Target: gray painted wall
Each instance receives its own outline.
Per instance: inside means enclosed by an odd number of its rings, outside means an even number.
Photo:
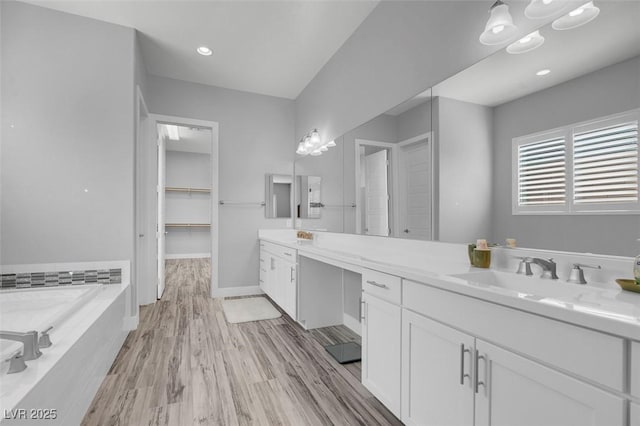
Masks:
[[[294,138],[294,103],[290,100],[225,89],[149,75],[147,79],[148,89],[147,103],[152,113],[214,121],[219,123],[219,192],[221,200],[259,202],[265,199],[265,174],[270,173],[291,175],[294,152],[292,145]],[[256,230],[260,228],[282,228],[286,226],[286,219],[266,219],[263,207],[221,206],[219,210],[220,246],[219,267],[220,287],[258,286],[259,256]]]
[[[501,48],[485,46],[478,42],[478,36],[484,29],[490,2],[478,1],[394,1],[380,3],[347,41],[342,46],[296,99],[296,134],[297,140],[312,128],[319,128],[325,138],[332,139],[360,125],[491,54]],[[521,35],[525,35],[556,17],[551,17],[547,20],[529,20],[524,17],[523,11],[528,2],[510,2],[510,10]]]
[[[436,155],[438,166],[438,208],[437,217],[438,240],[457,243],[472,242],[479,238],[489,238],[491,234],[492,168],[492,108],[441,97],[433,99],[438,119],[434,121],[435,138],[437,145]]]
[[[629,110],[640,107],[640,56],[499,106],[494,109],[494,128],[495,132],[493,185],[494,193],[493,235],[495,241],[503,241],[507,237],[517,238],[519,246],[630,256],[639,252],[636,240],[640,235],[640,215],[582,215],[518,216],[512,215],[511,198],[511,146],[513,138],[557,127]]]
[[[135,35],[132,29],[17,2],[2,2],[1,42],[2,66],[2,153],[1,166],[2,264],[41,263],[129,259],[133,258],[134,124],[133,100]]]

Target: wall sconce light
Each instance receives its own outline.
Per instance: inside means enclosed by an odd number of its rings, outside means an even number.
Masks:
[[[552,28],[556,30],[566,30],[576,28],[585,24],[591,21],[597,17],[600,11],[598,7],[594,5],[593,1],[590,1],[560,18],[556,19],[552,24]]]
[[[317,129],[313,129],[311,132],[301,139],[296,150],[296,154],[303,156],[309,155],[314,156],[319,156],[324,152],[328,151],[328,148],[337,146],[334,140],[323,143],[321,140],[319,132]]]
[[[567,7],[567,2],[563,0],[531,0],[530,4],[526,7],[524,13],[527,18],[532,19],[542,19],[550,17],[555,14],[561,11]]]
[[[541,36],[538,30],[509,45],[506,49],[508,53],[513,54],[519,54],[531,51],[539,47],[543,44],[545,40],[543,36]]]
[[[490,9],[490,17],[486,24],[484,32],[479,37],[480,42],[486,45],[494,45],[501,44],[512,38],[515,34],[517,29],[513,22],[511,15],[510,16],[508,5],[501,0],[497,0]]]

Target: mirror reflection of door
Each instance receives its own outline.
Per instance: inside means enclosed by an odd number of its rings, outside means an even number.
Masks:
[[[292,176],[288,175],[267,174],[265,179],[266,183],[266,207],[265,214],[267,218],[292,218],[291,210],[293,181]]]
[[[389,202],[388,179],[388,153],[386,149],[381,150],[365,156],[364,168],[361,172],[364,174],[365,218],[365,231],[366,235],[389,236]]]
[[[430,205],[431,195],[431,174],[430,169],[431,159],[428,135],[423,135],[418,138],[404,142],[398,144],[399,209],[398,214],[400,222],[398,226],[400,231],[397,236],[403,238],[426,240],[431,240],[431,209]]]

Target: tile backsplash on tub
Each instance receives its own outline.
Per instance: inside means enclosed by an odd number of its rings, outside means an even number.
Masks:
[[[3,273],[1,276],[0,287],[4,289],[7,288],[27,288],[43,286],[45,287],[71,285],[103,283],[101,284],[118,284],[122,283],[122,268],[111,268],[109,269],[98,269],[67,271],[39,272]]]

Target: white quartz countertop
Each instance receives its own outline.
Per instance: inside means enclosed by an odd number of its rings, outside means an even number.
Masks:
[[[468,262],[466,245],[393,239],[341,234],[323,233],[312,242],[298,242],[294,232],[260,231],[259,239],[298,250],[299,255],[330,263],[352,265],[352,269],[367,268],[397,276],[416,282],[478,299],[627,338],[640,341],[640,294],[620,290],[611,277],[625,277],[626,267],[632,265],[632,259],[608,256],[599,256],[574,253],[575,260],[571,260],[572,253],[549,253],[559,258],[574,262],[587,258],[590,262],[599,261],[606,271],[594,276],[600,278],[600,282],[581,285],[567,283],[558,269],[559,280],[544,280],[515,274],[513,266],[500,271],[499,266],[505,264],[506,260],[492,262],[492,270],[471,267]],[[507,288],[454,276],[468,273],[495,274],[508,280],[513,273],[513,281],[524,285]],[[526,285],[529,278],[532,285]]]

